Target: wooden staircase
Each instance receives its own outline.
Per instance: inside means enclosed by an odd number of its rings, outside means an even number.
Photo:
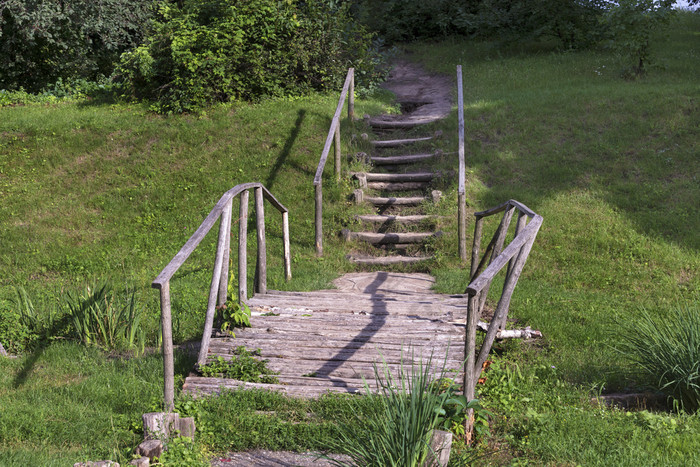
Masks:
[[[357,232],[345,228],[341,233],[346,242],[354,242],[355,246],[346,258],[355,264],[383,266],[405,264],[417,264],[432,258],[427,243],[433,238],[443,234],[437,229],[438,217],[425,214],[425,204],[439,202],[441,192],[431,189],[431,184],[438,174],[431,170],[432,162],[441,155],[441,151],[420,152],[427,143],[433,145],[441,135],[440,130],[426,136],[406,135],[407,132],[415,133],[422,126],[439,120],[439,118],[416,118],[410,114],[421,109],[419,105],[414,107],[411,113],[397,117],[373,117],[365,116],[365,120],[379,139],[368,141],[373,151],[371,155],[362,154],[354,156],[363,160],[371,167],[370,171],[351,173],[360,187],[353,192],[354,202],[367,207],[369,214],[356,216],[355,220],[362,230]],[[368,245],[372,248],[358,246],[361,244]]]

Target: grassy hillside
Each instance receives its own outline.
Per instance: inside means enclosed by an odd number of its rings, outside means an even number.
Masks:
[[[677,16],[668,38],[659,38],[655,51],[658,66],[638,81],[624,81],[618,71],[623,67],[608,51],[554,52],[544,44],[517,47],[457,40],[410,45],[407,56],[435,70],[453,74],[456,64],[464,65],[470,210],[484,209],[512,197],[544,216],[543,226],[513,298],[512,317],[545,333],[545,342],[534,345],[512,343],[499,347],[481,394],[492,412],[491,438],[482,442],[483,463],[569,465],[700,465],[700,420],[695,416],[645,411],[632,413],[592,407],[588,399],[598,391],[644,389],[647,382],[635,375],[625,357],[614,350],[622,323],[634,322],[641,308],[664,318],[677,306],[697,306],[700,296],[700,81],[700,16],[689,13]],[[65,291],[100,277],[135,286],[139,303],[146,308],[150,343],[157,343],[159,311],[156,292],[148,286],[204,218],[223,192],[238,183],[261,180],[290,209],[294,280],[282,281],[280,220],[268,209],[269,287],[303,290],[324,287],[339,273],[350,269],[335,231],[351,208],[346,198],[348,183],[326,183],[326,253],[321,260],[313,252],[313,175],[337,97],[316,95],[301,99],[268,101],[216,108],[201,116],[157,117],[134,105],[80,102],[0,108],[0,311],[5,317],[19,309],[13,301],[15,286],[24,286],[43,320]],[[0,360],[0,416],[0,464],[23,465],[30,459],[75,459],[87,456],[125,455],[139,437],[134,430],[140,414],[157,407],[160,380],[158,356],[142,357],[118,364],[99,352],[52,341],[16,361]],[[200,334],[213,257],[213,234],[172,282],[175,336],[179,342]],[[467,274],[458,266],[454,218],[442,226],[448,234],[437,242],[438,258],[430,267],[442,292],[463,292]],[[358,100],[357,114],[378,114],[390,104],[386,94]],[[436,210],[454,217],[455,185],[448,178],[442,182],[447,197]],[[446,151],[456,151],[456,114],[444,124]],[[279,425],[268,417],[240,425],[255,433]],[[221,436],[202,439],[212,451],[229,447]],[[266,445],[265,436],[250,436],[236,448]],[[301,434],[275,447],[304,448]],[[77,394],[85,407],[100,407],[100,413],[80,411],[73,402]],[[100,436],[85,436],[98,418]],[[188,363],[184,359],[178,374],[186,374]],[[343,144],[352,151],[348,133]]]

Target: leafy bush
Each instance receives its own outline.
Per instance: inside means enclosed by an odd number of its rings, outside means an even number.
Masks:
[[[651,386],[672,398],[676,406],[690,412],[696,412],[700,407],[700,303],[693,306],[680,307],[668,316],[657,316],[644,309],[630,322],[621,326],[620,342],[617,348],[624,355],[632,361],[636,368]]]
[[[448,0],[392,0],[380,2],[363,0],[360,17],[372,29],[378,32],[389,41],[401,41],[430,38],[452,35],[469,35],[514,40],[547,36],[558,37],[566,48],[590,44],[599,38],[599,18],[606,3],[602,0],[482,0],[470,2],[456,2]]]
[[[80,293],[69,292],[65,300],[67,313],[71,320],[77,337],[84,343],[88,345],[95,345],[110,350],[134,350],[143,352],[145,345],[145,330],[141,327],[142,311],[137,305],[134,291],[127,291],[123,294],[117,294],[108,281],[92,287],[88,286]]]
[[[263,96],[279,96],[302,93],[312,89],[321,90],[339,86],[349,66],[354,66],[363,71],[371,70],[370,79],[376,78],[372,71],[378,57],[371,47],[371,35],[350,20],[347,5],[332,9],[328,3],[321,0],[301,2],[270,0],[253,0],[245,2],[230,2],[223,0],[184,0],[179,4],[161,2],[152,31],[143,45],[123,55],[118,76],[124,84],[125,95],[154,101],[153,109],[162,112],[183,112],[192,111],[215,102],[224,102],[234,99],[253,99]]]
[[[633,64],[624,72],[635,77],[643,74],[651,59],[650,47],[651,43],[651,36],[661,27],[669,23],[672,14],[673,0],[619,0],[615,5],[611,6],[604,18],[604,22],[608,29],[611,37],[608,43],[609,47],[619,54],[625,60]]]
[[[148,19],[151,14],[152,2],[140,0],[102,0],[98,2],[87,0],[6,0],[0,3],[0,89],[17,90],[21,87],[31,92],[37,92],[61,78],[81,78],[96,80],[100,75],[107,76],[112,72],[114,63],[122,53],[140,42]]]

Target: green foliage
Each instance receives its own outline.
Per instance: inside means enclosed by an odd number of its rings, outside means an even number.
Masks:
[[[652,36],[662,27],[668,24],[673,13],[672,9],[674,2],[670,0],[620,0],[610,7],[603,19],[611,38],[608,42],[608,46],[622,57],[626,62],[631,63],[623,74],[637,77],[643,74],[651,61],[651,54]]]
[[[259,356],[259,349],[255,351],[248,351],[244,346],[238,346],[229,361],[220,356],[214,361],[200,367],[199,369],[203,376],[213,376],[224,377],[249,382],[275,384],[279,382],[274,372],[267,368],[267,360],[259,360],[254,357]]]
[[[666,313],[662,316],[654,314],[647,310],[642,310],[635,315],[635,319],[621,325],[620,339],[617,348],[621,354],[632,361],[645,380],[653,387],[672,398],[676,406],[689,412],[696,412],[700,407],[700,305],[697,301],[694,305],[680,306],[671,313]]]
[[[141,39],[145,25],[151,13],[151,2],[139,0],[102,0],[98,2],[87,0],[7,0],[0,3],[0,89],[18,90],[21,86],[31,92],[37,92],[61,78],[85,78],[91,80],[111,74],[114,62],[122,52],[136,45]]]
[[[21,313],[14,309],[9,309],[4,307],[0,307],[0,315],[2,318],[0,321],[0,342],[8,353],[17,354],[22,352],[31,345],[36,340],[37,336],[25,323]]]
[[[563,47],[569,48],[592,44],[599,36],[598,18],[601,14],[606,2],[599,0],[578,1],[574,0],[481,0],[469,2],[456,2],[448,0],[392,0],[379,2],[364,0],[359,17],[371,28],[377,31],[390,42],[460,35],[484,37],[497,37],[501,40],[519,40],[550,36],[560,39]]]
[[[143,352],[145,345],[145,331],[141,325],[143,314],[136,301],[135,292],[128,290],[121,294],[115,292],[110,282],[106,281],[92,286],[86,286],[82,292],[68,292],[65,299],[66,311],[72,322],[74,330],[78,338],[86,345],[95,345],[110,350],[134,350],[138,352]]]
[[[330,451],[350,456],[351,463],[330,459],[335,466],[421,466],[431,452],[430,442],[433,430],[438,428],[445,404],[449,397],[448,391],[440,393],[432,389],[434,376],[433,360],[432,355],[424,363],[419,356],[419,363],[410,365],[410,370],[402,365],[401,375],[398,379],[391,374],[388,365],[384,361],[381,370],[375,363],[374,368],[376,384],[379,389],[375,393],[365,381],[365,397],[375,404],[375,409],[365,416],[357,415],[354,424],[340,424],[338,440],[329,446]],[[439,370],[438,380],[443,379],[445,368]]]
[[[453,380],[445,377],[444,381],[437,381],[431,384],[431,390],[435,391],[439,394],[446,394],[446,398],[442,404],[437,410],[439,415],[438,425],[441,429],[451,431],[458,436],[463,436],[465,433],[465,423],[468,410],[473,410],[474,420],[474,428],[477,439],[483,440],[490,436],[489,425],[489,416],[493,415],[490,411],[483,407],[479,400],[475,399],[468,401],[463,394],[459,394],[460,388]]]
[[[185,437],[172,437],[166,444],[166,449],[156,463],[151,465],[161,465],[165,467],[202,467],[209,466],[210,464],[205,453],[199,445],[195,444],[191,438]]]
[[[356,66],[367,86],[379,77],[374,70],[378,55],[372,50],[371,35],[351,20],[346,6],[332,10],[326,1],[316,0],[304,2],[265,0],[232,3],[225,1],[186,0],[180,3],[160,2],[157,18],[145,43],[122,56],[119,75],[127,95],[153,101],[153,109],[162,112],[188,112],[216,102],[272,96],[296,95],[313,89],[320,90],[339,87],[349,66]]]

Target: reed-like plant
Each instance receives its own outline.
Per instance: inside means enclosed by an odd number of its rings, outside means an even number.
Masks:
[[[642,309],[636,319],[623,325],[617,349],[633,362],[636,368],[652,387],[672,398],[675,407],[690,412],[696,412],[700,407],[700,302],[692,305],[679,306],[671,313],[662,317]]]
[[[141,318],[142,314],[137,304],[134,291],[127,291],[122,294],[116,293],[110,282],[106,281],[94,286],[86,286],[82,292],[68,292],[65,299],[66,311],[71,319],[75,332],[80,340],[87,345],[96,345],[108,350],[135,350],[142,353],[145,346],[145,332],[141,326]]]
[[[437,428],[444,405],[449,396],[448,392],[439,393],[434,390],[433,382],[442,379],[445,374],[445,363],[435,372],[432,354],[424,363],[422,358],[418,358],[418,363],[404,365],[402,357],[399,377],[394,376],[384,359],[381,366],[374,364],[374,373],[377,389],[373,389],[365,380],[364,389],[367,397],[372,399],[370,406],[375,408],[373,413],[363,417],[357,417],[355,423],[339,424],[339,439],[329,450],[347,456],[349,461],[325,456],[333,465],[345,467],[349,466],[386,467],[410,467],[423,465],[432,451],[430,444],[433,431]],[[411,361],[415,362],[413,352],[411,352]]]

